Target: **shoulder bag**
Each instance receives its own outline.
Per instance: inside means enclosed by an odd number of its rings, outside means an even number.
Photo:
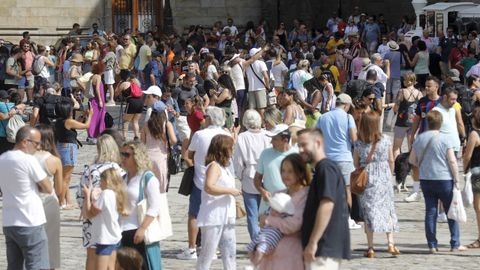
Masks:
[[[167,193],[160,193],[160,211],[159,216],[155,217],[146,230],[145,229],[144,240],[145,244],[148,245],[158,242],[165,239],[173,234],[172,230],[171,219],[169,213],[168,206]],[[148,201],[143,187],[146,186],[153,175],[153,172],[149,171],[145,171],[142,175],[139,185],[139,197],[137,205],[137,216],[139,224],[142,224],[147,212],[148,206]]]
[[[194,184],[193,180],[194,176],[194,166],[191,166],[185,170],[179,187],[178,192],[180,194],[185,196],[189,196],[190,195]]]
[[[358,194],[362,194],[364,191],[368,183],[368,173],[365,167],[370,163],[374,153],[376,146],[377,142],[375,142],[372,146],[366,160],[365,166],[359,166],[361,167],[355,169],[351,174],[351,178],[350,187],[352,193]]]

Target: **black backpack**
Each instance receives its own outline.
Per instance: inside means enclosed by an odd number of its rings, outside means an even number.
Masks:
[[[466,116],[469,118],[471,115],[473,111],[474,107],[474,102],[473,97],[474,93],[469,89],[465,86],[461,84],[455,84],[455,89],[458,93],[458,101],[462,107],[461,112],[462,112],[462,116]]]
[[[40,104],[39,113],[39,122],[45,124],[50,125],[54,125],[58,117],[56,113],[56,109],[55,108],[57,103],[59,103],[63,100],[65,100],[65,98],[61,96],[53,95],[48,95],[44,97],[44,102]]]
[[[357,79],[359,80],[351,80],[346,84],[346,88],[345,93],[349,95],[352,99],[359,98],[360,98],[365,90],[372,87],[372,84],[371,84],[365,80],[363,80]]]
[[[330,69],[332,66],[333,65],[329,64],[325,67],[323,65],[319,67],[319,69],[321,72],[320,76],[321,75],[326,75],[329,81],[332,85],[334,90],[336,89],[336,81],[333,75],[333,74]]]

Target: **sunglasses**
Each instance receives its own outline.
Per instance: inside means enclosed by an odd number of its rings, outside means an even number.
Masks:
[[[130,158],[132,155],[132,153],[126,152],[120,152],[120,155],[125,158]]]

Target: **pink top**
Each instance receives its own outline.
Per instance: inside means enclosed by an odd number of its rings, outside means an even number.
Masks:
[[[363,62],[363,58],[357,57],[352,60],[352,72],[353,76],[359,76],[360,73],[363,67],[362,66]]]
[[[303,214],[309,188],[306,187],[291,195],[292,201],[295,207],[295,215],[284,218],[280,217],[278,214],[274,213],[267,217],[265,224],[279,229],[284,235],[275,250],[271,253],[264,256],[260,263],[259,268],[261,270],[276,270],[287,269],[304,270],[303,254],[303,249],[301,241],[301,227],[303,220]]]
[[[24,58],[25,62],[25,66],[26,70],[31,70],[32,68],[33,61],[35,56],[31,51],[29,51],[25,53]]]

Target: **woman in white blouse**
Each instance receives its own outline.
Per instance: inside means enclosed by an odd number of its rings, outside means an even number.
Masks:
[[[197,261],[196,270],[208,270],[216,252],[217,248],[220,248],[224,270],[232,270],[236,269],[236,249],[235,224],[236,213],[235,200],[234,196],[241,196],[241,191],[235,188],[235,180],[233,175],[228,169],[232,155],[234,143],[233,139],[227,135],[216,135],[211,142],[205,159],[205,163],[207,167],[205,183],[201,196],[201,203],[199,212],[197,218],[197,226],[201,229],[202,237],[202,250]]]
[[[125,143],[121,150],[122,167],[127,171],[127,177],[126,181],[128,198],[127,203],[130,213],[128,216],[122,216],[120,222],[122,229],[122,238],[121,243],[123,247],[131,247],[136,249],[144,258],[143,270],[161,270],[161,264],[160,246],[158,242],[147,245],[144,242],[145,231],[153,220],[159,215],[160,206],[160,186],[159,181],[151,171],[151,163],[145,147],[142,143],[132,142]],[[144,220],[140,223],[137,217],[137,204],[140,200],[140,181],[142,181],[142,187],[148,206]]]

